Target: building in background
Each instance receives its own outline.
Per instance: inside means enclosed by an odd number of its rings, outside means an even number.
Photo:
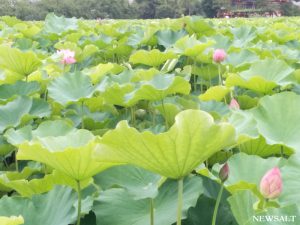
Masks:
[[[288,0],[218,0],[220,1],[216,1],[219,7],[218,14],[217,12],[217,17],[221,18],[223,17],[227,18],[232,17],[251,17],[260,16],[273,17],[277,17],[282,15],[282,4],[288,3],[290,1]]]

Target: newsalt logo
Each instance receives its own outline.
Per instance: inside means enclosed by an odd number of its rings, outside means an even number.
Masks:
[[[269,222],[286,223],[292,223],[296,222],[296,216],[290,216],[284,215],[286,216],[270,215],[263,215],[259,216],[253,216],[253,222]]]

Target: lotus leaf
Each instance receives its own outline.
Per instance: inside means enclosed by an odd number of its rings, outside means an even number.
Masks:
[[[234,129],[230,124],[224,123],[215,123],[213,119],[208,113],[198,110],[187,110],[178,114],[175,119],[175,123],[167,132],[156,135],[148,131],[141,133],[135,129],[128,126],[127,122],[123,121],[118,124],[116,129],[106,133],[100,141],[100,146],[97,150],[97,158],[99,161],[126,162],[139,166],[167,177],[178,179],[184,177],[215,153],[226,147],[234,144],[235,134]]]

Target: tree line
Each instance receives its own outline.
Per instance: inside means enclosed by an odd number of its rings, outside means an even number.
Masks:
[[[49,12],[53,12],[59,15],[63,15],[67,17],[74,17],[88,19],[106,18],[123,19],[131,19],[138,18],[142,19],[165,18],[175,18],[180,17],[183,15],[199,15],[205,17],[215,17],[218,10],[222,5],[219,0],[0,0],[0,16],[7,15],[15,16],[23,20],[43,20]],[[290,4],[286,4],[284,9],[285,15],[297,15],[300,11],[293,8]]]

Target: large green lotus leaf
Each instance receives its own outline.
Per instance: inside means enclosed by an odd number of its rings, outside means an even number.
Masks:
[[[94,182],[100,186],[104,190],[114,187],[120,187],[126,189],[134,198],[136,200],[148,198],[155,198],[158,193],[158,188],[161,177],[158,175],[138,167],[130,165],[120,165],[122,166],[117,166],[109,169],[99,174],[94,177]]]
[[[23,77],[29,75],[38,69],[41,64],[41,62],[36,55],[36,54],[30,51],[28,52],[22,52],[18,49],[5,46],[0,46],[0,68],[3,68],[19,75]]]
[[[32,138],[32,126],[28,125],[16,130],[16,129],[11,128],[6,131],[4,135],[8,142],[13,145],[17,145],[21,143],[26,141],[27,140],[31,140]]]
[[[260,76],[254,76],[252,77],[248,80],[243,79],[242,77],[236,74],[229,74],[229,75],[226,79],[226,86],[230,87],[237,86],[249,89],[260,93],[267,94],[271,94],[273,89],[278,86],[275,81],[267,81],[264,77]]]
[[[74,102],[78,101],[82,99],[91,97],[94,91],[94,88],[92,84],[91,80],[88,76],[83,74],[79,72],[74,72],[76,73],[69,73],[57,78],[50,83],[48,87],[49,95],[52,98],[56,101],[63,105],[65,105],[70,102]]]
[[[237,96],[237,101],[239,102],[240,108],[241,109],[245,110],[253,108],[257,106],[258,102],[258,97],[252,97],[246,94],[242,95]]]
[[[127,162],[157,173],[167,177],[177,179],[185,176],[215,153],[219,151],[223,148],[234,144],[235,134],[234,128],[230,124],[224,123],[215,123],[212,117],[206,112],[199,110],[187,110],[178,114],[175,119],[175,123],[167,132],[156,135],[148,131],[141,133],[135,129],[129,127],[126,121],[122,121],[118,124],[116,129],[106,133],[100,141],[100,146],[97,150],[97,160],[104,161],[108,161]]]
[[[108,64],[100,64],[96,66],[91,68],[84,71],[85,74],[89,75],[91,79],[93,84],[98,83],[103,77],[114,69],[114,64],[110,63],[106,63]]]
[[[101,129],[108,125],[111,121],[111,115],[107,110],[109,109],[100,110],[102,109],[98,108],[98,111],[92,112],[85,106],[81,106],[77,104],[74,104],[69,106],[65,109],[63,113],[64,117],[69,118],[73,123],[75,127],[78,127],[80,124],[89,130]]]
[[[131,82],[148,81],[152,79],[153,79],[154,76],[159,74],[162,73],[158,70],[154,68],[152,68],[145,70],[146,69],[135,70],[133,75],[131,79]]]
[[[140,50],[131,55],[129,61],[130,62],[134,64],[142,64],[150,66],[156,67],[160,65],[170,59],[173,59],[177,57],[173,52],[160,52],[159,50],[155,49],[150,51]]]
[[[175,31],[168,29],[164,29],[166,30],[160,30],[155,34],[157,38],[158,43],[166,48],[170,47],[179,39],[186,35],[188,33],[184,30]]]
[[[103,224],[110,225],[142,225],[149,224],[150,212],[150,200],[148,199],[135,200],[130,193],[123,189],[117,188],[104,191],[95,202],[93,210],[95,212],[97,220],[97,225]],[[168,180],[160,187],[158,196],[154,200],[154,205],[155,211],[154,218],[155,224],[171,225],[176,221],[177,203],[177,182],[173,180]],[[183,218],[186,218],[186,215],[188,208],[195,205],[198,197],[203,192],[202,181],[200,177],[190,177],[184,180],[183,197]],[[119,212],[117,217],[114,212]]]
[[[63,136],[72,131],[75,129],[73,126],[72,122],[65,120],[49,120],[44,122],[43,122],[39,125],[37,129],[33,130],[31,126],[26,126],[19,129],[18,130],[14,129],[10,129],[5,132],[5,136],[8,142],[14,145],[17,145],[22,143],[26,141],[30,141],[34,138],[36,137]]]
[[[30,26],[27,26],[24,30],[23,28],[20,32],[23,34],[24,34],[25,37],[31,38],[37,34],[41,31],[41,27],[40,27],[35,24],[30,24]]]
[[[228,190],[233,193],[238,190],[245,189],[249,189],[253,191],[256,195],[261,196],[257,188],[259,185],[261,179],[266,172],[271,169],[279,165],[281,159],[277,158],[272,158],[264,159],[257,156],[252,155],[248,155],[244,153],[236,154],[229,158],[228,163],[231,172],[225,184]],[[219,164],[213,167],[215,171],[219,171]]]
[[[242,26],[240,27],[232,28],[231,31],[234,36],[234,38],[233,45],[236,47],[243,47],[248,43],[252,41],[257,35],[256,29],[254,27],[250,26]]]
[[[45,137],[54,136],[54,137],[66,135],[67,134],[74,130],[73,124],[70,121],[66,120],[50,120],[43,122],[39,125],[37,129],[33,130],[32,133],[33,137]]]
[[[291,156],[281,170],[282,177],[283,181],[283,192],[280,196],[279,199],[280,203],[286,205],[290,204],[295,203],[300,207],[300,194],[298,190],[300,189],[300,157],[299,153],[298,153]]]
[[[167,96],[173,94],[179,93],[180,94],[185,94],[185,95],[189,94],[191,87],[189,82],[183,78],[172,74],[161,74],[153,77],[153,79],[149,81],[140,82],[138,86],[135,91],[129,93],[124,96],[125,104],[131,106],[135,104],[140,100],[151,100],[149,101],[161,100]]]
[[[28,180],[24,179],[8,181],[4,184],[12,190],[14,190],[24,197],[30,197],[37,194],[40,194],[51,191],[56,185],[65,185],[71,187],[75,190],[77,190],[77,183],[75,180],[64,174],[55,170],[52,174],[47,175],[40,179],[36,179]],[[81,188],[83,189],[88,186],[91,182],[93,178],[91,178],[80,182]]]
[[[73,18],[66,18],[62,16],[61,17],[57,16],[53,13],[51,13],[47,15],[45,19],[44,29],[43,30],[47,33],[51,33],[60,35],[65,32],[72,30],[77,30],[78,28],[77,19]]]
[[[142,42],[144,38],[145,33],[143,29],[140,27],[136,27],[138,28],[132,28],[134,29],[134,33],[133,31],[132,34],[128,36],[127,44],[134,47],[137,46],[139,46]]]
[[[218,66],[215,64],[209,63],[211,64],[204,64],[206,65],[201,64],[201,66],[197,65],[193,65],[192,68],[192,73],[195,74],[204,79],[207,81],[211,81],[214,78],[218,76]]]
[[[281,60],[273,59],[266,59],[253,63],[249,69],[249,70],[241,72],[240,76],[246,80],[248,80],[254,77],[255,76],[260,76],[264,78],[264,79],[268,81],[272,81],[279,85],[286,85],[293,81],[292,77],[290,76],[294,70],[294,69],[289,66],[288,64]]]
[[[193,35],[194,36],[186,36],[180,39],[175,43],[174,47],[174,51],[179,54],[185,55],[191,57],[196,57],[203,52],[209,47],[213,45],[215,43],[212,41],[202,42],[196,39],[197,38]]]
[[[268,145],[265,140],[262,136],[258,137],[258,138],[247,141],[243,143],[238,146],[241,152],[248,153],[246,154],[253,155],[257,155],[263,157],[268,157],[274,155],[280,155],[282,151],[285,155],[291,155],[293,152],[290,148],[276,144],[277,145]]]
[[[235,52],[229,54],[224,62],[226,64],[227,64],[231,65],[236,68],[236,67],[240,67],[246,65],[244,64],[249,64],[259,60],[259,57],[254,53],[246,49],[244,49],[237,53]]]
[[[34,174],[39,172],[39,170],[35,168],[26,167],[20,172],[13,171],[11,172],[1,172],[0,175],[0,190],[3,191],[8,192],[14,189],[8,186],[7,185],[10,181],[26,179]]]
[[[49,104],[45,100],[37,98],[33,98],[31,108],[29,112],[29,118],[31,119],[33,117],[48,117],[51,113],[51,108]]]
[[[266,96],[261,99],[258,106],[252,110],[255,119],[257,123],[257,127],[260,134],[266,139],[267,143],[271,145],[275,144],[279,144],[284,145],[293,149],[297,152],[300,148],[300,143],[299,136],[300,126],[299,122],[300,118],[300,113],[298,109],[300,108],[300,96],[294,93],[290,92],[284,92],[270,96]]]
[[[0,84],[12,84],[19,80],[23,79],[24,77],[21,75],[11,71],[5,69],[1,69],[0,67]]]
[[[128,38],[126,45],[129,45],[135,48],[139,47],[142,45],[147,45],[151,46],[157,43],[155,36],[154,36],[158,29],[157,27],[152,26],[148,25],[150,26],[143,27],[139,26],[133,27],[133,29],[131,29],[131,33],[132,33]]]
[[[116,42],[114,42],[114,45],[111,45],[104,50],[106,51],[103,51],[103,57],[112,61],[115,61],[115,58],[116,56],[120,58],[129,58],[129,57],[132,53],[134,49],[130,46],[126,45],[126,38],[124,38]]]
[[[6,84],[0,85],[0,98],[1,100],[5,100],[11,98],[15,96],[28,96],[33,94],[39,91],[40,90],[40,86],[38,82],[31,82],[17,81],[16,83],[12,84]]]
[[[12,27],[17,24],[23,22],[15,17],[11,16],[2,16],[1,18],[1,22],[2,21],[11,27]]]
[[[232,196],[228,198],[231,208],[232,212],[234,215],[239,225],[256,225],[260,224],[267,225],[276,225],[287,224],[291,225],[296,223],[300,214],[299,209],[296,205],[291,205],[283,207],[277,208],[270,207],[265,211],[255,210],[254,206],[258,199],[248,190],[244,190],[236,193]],[[291,216],[295,216],[295,221],[275,221],[274,216],[280,217],[286,217],[290,218]],[[259,220],[262,219],[262,221]]]
[[[240,144],[249,140],[252,139],[258,138],[259,136],[258,130],[256,126],[256,122],[251,112],[247,111],[237,110],[233,110],[231,115],[229,116],[228,121],[235,127],[237,135],[237,143]]]
[[[17,216],[19,217],[13,216],[11,217],[0,217],[0,224],[3,225],[19,225],[24,224],[24,220],[22,216]]]
[[[106,76],[100,84],[100,91],[103,87],[103,85],[102,83],[106,84],[110,82],[112,83],[116,83],[121,85],[125,85],[129,83],[130,83],[131,80],[134,74],[134,71],[131,69],[127,69],[116,75]],[[99,87],[98,88],[99,90]]]
[[[18,39],[13,46],[14,47],[15,47],[23,51],[27,51],[31,49],[32,47],[33,49],[33,41],[30,39],[24,38],[20,38],[22,39]]]
[[[205,93],[200,95],[199,98],[200,100],[205,101],[213,101],[211,100],[218,101],[222,101],[230,91],[231,89],[225,86],[212,86],[214,87],[210,87]]]
[[[212,223],[213,214],[216,203],[216,200],[208,197],[204,195],[201,195],[197,202],[197,206],[189,208],[187,219],[183,221],[182,225],[211,225]],[[231,211],[230,207],[226,204],[221,203],[219,206],[216,222],[216,225],[237,225],[237,224],[231,212]]]
[[[218,34],[216,35],[215,35],[211,37],[215,42],[214,46],[216,50],[217,49],[223,49],[227,50],[232,44],[232,41],[231,41],[229,36],[221,35],[222,34]]]
[[[164,117],[168,124],[168,125],[172,125],[175,121],[175,116],[181,111],[181,107],[179,105],[170,103],[163,103],[165,104],[160,104],[155,106],[155,107]]]
[[[24,219],[24,225],[63,225],[72,224],[76,219],[76,211],[74,206],[77,200],[76,192],[72,192],[72,188],[56,186],[53,190],[46,194],[42,195],[35,195],[31,198],[12,197],[4,196],[0,201],[0,216],[15,216],[22,215]]]
[[[37,117],[43,117],[49,115],[50,111],[49,112],[50,109],[48,104],[42,100],[38,99],[32,99],[28,97],[22,96],[20,96],[14,100],[10,102],[9,102],[5,105],[0,106],[0,132],[2,132],[6,129],[11,127],[15,127],[19,125],[26,115],[28,118]]]
[[[228,107],[225,103],[221,102],[211,101],[201,101],[200,104],[200,109],[204,111],[208,112],[215,117],[219,118],[223,116],[228,114],[230,111]]]
[[[19,147],[17,156],[18,160],[32,160],[44,163],[52,167],[74,179],[82,181],[89,178],[112,165],[111,163],[100,163],[95,161],[93,155],[97,144],[92,133],[86,130],[76,130],[78,131],[71,132],[64,136],[52,137],[47,137],[41,138],[37,137],[34,141],[22,143]]]
[[[248,222],[246,221],[252,220],[252,218],[255,214],[254,205],[257,200],[253,194],[249,191],[247,190],[243,190],[245,191],[240,191],[236,193],[228,199],[232,212],[234,215],[239,225],[244,225]]]
[[[131,80],[133,73],[127,70],[117,75],[109,76],[104,77],[104,78],[99,84],[96,89],[96,90],[100,92],[106,103],[118,105],[123,105],[124,99],[124,95],[134,90],[134,83],[131,82]]]
[[[186,28],[189,32],[191,35],[191,33],[195,33],[199,36],[205,36],[205,35],[209,36],[216,32],[212,23],[212,22],[205,20],[200,16],[193,16],[189,17],[185,17],[184,20],[187,26]]]
[[[103,94],[102,94],[104,98],[106,103],[123,106],[127,105],[126,104],[124,101],[125,99],[125,95],[129,93],[134,90],[134,87],[132,83],[122,84],[122,85],[115,83],[106,87]]]
[[[78,57],[78,61],[81,62],[92,56],[99,51],[99,48],[97,46],[93,45],[86,45],[82,50],[81,54],[78,56],[76,57]]]
[[[202,195],[198,198],[196,206],[189,209],[187,215],[187,219],[183,221],[183,225],[201,225],[199,224],[207,225],[211,225],[212,223],[213,212],[215,207],[217,197],[220,190],[221,185],[217,182],[205,176],[201,176],[203,183],[204,191]],[[224,188],[220,201],[219,210],[217,216],[216,225],[236,225],[235,220],[230,210],[230,206],[227,201],[227,199],[231,194]]]
[[[266,60],[259,61],[252,64],[249,70],[241,72],[239,76],[235,74],[231,74],[226,80],[226,86],[239,86],[247,88],[256,91],[264,93],[271,93],[272,89],[279,85],[284,86],[296,82],[295,77],[294,79],[293,73],[294,69],[287,65],[284,61],[275,59],[264,59]]]
[[[5,156],[9,154],[9,153],[14,151],[15,150],[14,146],[11,145],[4,136],[5,135],[0,135],[0,156]]]
[[[178,96],[174,96],[170,97],[163,98],[163,102],[155,102],[153,105],[154,108],[158,110],[168,123],[169,127],[173,125],[174,124],[176,115],[181,111],[182,111],[186,109],[199,109],[199,104],[193,99],[187,99],[191,97],[189,96],[180,97]]]

